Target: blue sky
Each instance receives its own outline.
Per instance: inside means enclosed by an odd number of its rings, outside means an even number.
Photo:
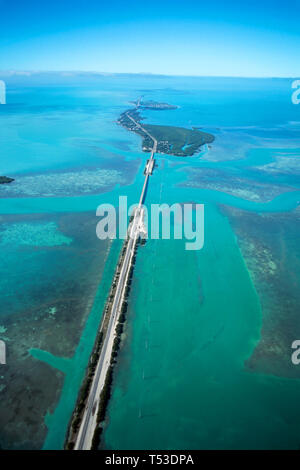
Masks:
[[[206,2],[185,0],[158,0],[146,1],[126,0],[122,1],[82,0],[0,0],[1,27],[0,32],[0,70],[87,71],[138,73],[143,72],[179,75],[255,76],[300,77],[300,30],[299,23],[300,1],[257,1],[207,0]]]

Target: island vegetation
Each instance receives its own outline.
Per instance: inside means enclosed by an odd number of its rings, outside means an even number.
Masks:
[[[68,429],[64,449],[73,451],[83,417],[95,373],[100,356],[109,321],[110,316],[117,284],[117,280],[120,275],[120,271],[127,247],[128,239],[126,239],[123,246],[118,262],[116,270],[104,310],[100,330],[97,336],[83,382],[80,390],[75,408]],[[108,404],[111,396],[114,370],[122,340],[122,335],[125,325],[128,307],[128,299],[130,292],[134,268],[138,246],[145,244],[145,239],[139,239],[134,249],[133,264],[130,268],[128,278],[125,287],[124,299],[122,305],[112,349],[112,354],[104,385],[100,395],[97,416],[97,424],[92,442],[91,450],[97,450],[100,444],[101,437],[105,423]],[[129,219],[132,223],[133,216]]]
[[[128,110],[121,114],[118,122],[127,129],[138,134],[143,138],[142,146],[143,152],[151,152],[153,145],[152,135],[157,141],[157,152],[182,157],[191,156],[198,152],[202,145],[212,143],[214,140],[214,136],[208,133],[199,130],[195,128],[190,129],[174,126],[143,124],[141,125],[142,118],[138,110],[141,105],[136,102],[136,108]],[[158,106],[168,106],[159,102],[156,109],[165,109]]]
[[[5,184],[13,182],[14,180],[15,179],[4,176],[0,176],[0,184]]]

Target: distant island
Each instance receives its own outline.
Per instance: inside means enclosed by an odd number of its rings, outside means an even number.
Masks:
[[[157,102],[150,100],[146,101],[142,101],[142,97],[137,100],[130,103],[134,104],[137,107],[146,109],[163,110],[177,109],[178,107],[179,106],[169,104],[167,103]]]
[[[158,109],[175,109],[179,107],[163,103],[157,103],[153,101],[142,102],[140,99],[132,103],[136,105],[135,108],[122,113],[118,121],[118,123],[127,129],[138,134],[143,138],[142,146],[143,152],[151,152],[153,145],[152,135],[157,141],[157,152],[182,157],[191,156],[198,152],[203,145],[214,142],[214,135],[200,131],[196,128],[188,129],[180,127],[159,125],[141,124],[142,118],[139,112],[139,108]]]
[[[15,179],[4,176],[0,176],[0,184],[5,184],[13,182],[14,180]]]

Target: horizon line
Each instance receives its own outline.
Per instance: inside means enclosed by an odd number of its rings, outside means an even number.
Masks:
[[[300,74],[291,76],[286,75],[282,76],[276,76],[272,75],[268,76],[262,75],[264,76],[230,75],[212,75],[176,74],[171,74],[148,72],[109,72],[88,70],[90,71],[82,70],[36,70],[32,69],[24,70],[4,70],[0,69],[0,74],[3,74],[11,76],[28,76],[36,74],[58,74],[63,75],[65,74],[70,76],[79,74],[92,75],[112,76],[117,75],[133,75],[155,77],[175,77],[198,78],[224,78],[257,79],[295,79],[299,78]]]

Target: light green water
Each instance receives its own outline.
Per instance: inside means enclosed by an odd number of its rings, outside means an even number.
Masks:
[[[68,424],[77,399],[78,393],[92,349],[98,331],[107,294],[111,284],[121,245],[121,241],[117,240],[112,244],[102,277],[92,310],[89,316],[74,355],[71,359],[63,358],[54,356],[48,352],[37,349],[32,349],[29,351],[33,357],[47,363],[52,367],[64,372],[65,376],[62,392],[58,403],[53,414],[48,413],[45,419],[48,430],[47,437],[42,448],[52,450],[63,448]]]
[[[57,226],[53,221],[48,223],[38,224],[37,223],[33,224],[25,223],[11,224],[6,227],[2,227],[3,231],[0,238],[0,245],[10,245],[15,247],[21,245],[50,247],[67,244],[68,245],[72,242],[71,238],[65,236],[59,231]]]
[[[300,390],[298,382],[248,374],[243,370],[243,362],[251,353],[259,337],[261,314],[257,297],[227,219],[219,214],[216,203],[222,203],[254,211],[275,211],[290,210],[298,205],[299,192],[286,193],[268,203],[255,203],[215,191],[175,187],[182,179],[182,174],[171,167],[167,159],[160,157],[160,168],[152,175],[147,197],[148,202],[162,202],[195,201],[205,204],[205,247],[199,252],[187,252],[182,241],[149,241],[139,252],[131,300],[127,341],[121,355],[113,396],[109,409],[109,421],[103,445],[109,448],[171,448],[273,448],[298,447],[300,440],[296,429],[300,414],[286,404],[296,403]],[[44,449],[62,449],[66,431],[97,331],[106,295],[109,289],[120,247],[117,241],[113,247],[103,275],[95,303],[74,356],[70,359],[58,358],[44,351],[30,350],[33,356],[64,372],[65,376],[63,391],[54,413],[46,416],[48,431]],[[77,198],[48,198],[8,199],[0,201],[2,213],[30,213],[93,210],[102,202],[117,203],[121,189],[117,187],[111,193]],[[142,164],[134,184],[126,187],[129,203],[135,202],[137,189],[143,181]]]
[[[148,241],[138,254],[126,338],[116,375],[114,393],[109,407],[107,427],[102,444],[105,448],[120,449],[183,449],[298,448],[300,440],[298,429],[300,413],[289,404],[297,402],[300,391],[300,382],[287,380],[245,372],[243,365],[245,359],[249,357],[259,337],[261,318],[259,302],[230,226],[226,218],[220,214],[214,205],[205,204],[206,226],[206,242],[203,250],[196,252],[185,251],[183,241]]]
[[[299,446],[299,381],[249,374],[244,371],[243,362],[249,356],[259,337],[261,314],[257,297],[228,222],[218,211],[216,205],[220,203],[255,212],[273,212],[290,211],[299,205],[300,191],[286,193],[267,203],[255,203],[216,191],[174,187],[188,179],[182,168],[191,166],[232,170],[233,175],[251,165],[266,164],[273,161],[275,149],[256,149],[243,160],[232,162],[206,162],[202,159],[213,149],[198,158],[174,159],[157,156],[159,167],[152,176],[146,202],[180,202],[189,201],[205,203],[206,232],[204,249],[198,253],[185,251],[181,241],[152,241],[139,250],[127,326],[127,339],[120,358],[113,396],[109,409],[108,427],[104,435],[104,446],[112,448],[286,448]],[[230,126],[245,126],[246,132],[239,137],[242,127],[231,133],[222,153],[230,155],[235,146],[248,142],[249,126],[271,127],[259,139],[254,130],[255,144],[264,146],[264,138],[272,139],[284,134],[282,125],[297,120],[297,109],[290,106],[290,83],[282,84],[280,102],[273,99],[274,82],[264,80],[259,94],[247,93],[247,87],[224,86],[222,78],[219,85],[191,82],[184,78],[140,81],[132,78],[121,86],[120,93],[111,91],[112,81],[110,76],[99,84],[99,94],[87,85],[84,98],[75,90],[62,97],[60,91],[50,90],[50,97],[45,98],[46,110],[41,107],[41,93],[26,91],[25,96],[16,94],[15,100],[38,106],[38,112],[16,116],[2,115],[2,152],[7,172],[30,172],[100,165],[110,158],[109,168],[120,170],[123,164],[118,155],[128,161],[140,157],[141,165],[134,184],[115,188],[105,194],[77,197],[26,198],[0,199],[0,214],[31,214],[65,212],[95,211],[98,204],[105,202],[116,204],[120,193],[129,195],[129,204],[136,202],[143,179],[144,157],[140,152],[140,138],[115,125],[115,121],[128,105],[128,101],[136,98],[137,90],[157,88],[154,99],[181,105],[176,112],[149,113],[150,122],[159,124],[224,126],[222,140]],[[109,289],[120,247],[115,243],[105,266],[95,303],[73,358],[56,357],[45,351],[30,349],[32,356],[63,372],[66,378],[59,402],[53,414],[46,414],[48,432],[44,449],[62,448],[68,424],[99,325],[106,295]],[[80,117],[77,111],[78,103],[94,105],[100,102],[107,107],[103,110],[97,108]],[[134,139],[134,152],[117,150],[112,142]],[[49,121],[47,107],[55,102],[59,107]],[[76,106],[71,113],[61,112],[61,105],[71,103]],[[28,232],[26,238],[31,243],[40,241],[37,233]],[[115,155],[99,157],[99,145]],[[296,180],[290,176],[275,177],[284,183]],[[258,179],[259,175],[246,171],[246,176]],[[262,180],[273,181],[273,175],[263,175]],[[68,241],[60,237],[54,242],[63,244]],[[233,87],[239,97],[232,101]],[[297,141],[292,148],[295,153],[300,145]],[[286,139],[292,139],[288,125]],[[162,184],[165,191],[163,199],[161,195]]]

